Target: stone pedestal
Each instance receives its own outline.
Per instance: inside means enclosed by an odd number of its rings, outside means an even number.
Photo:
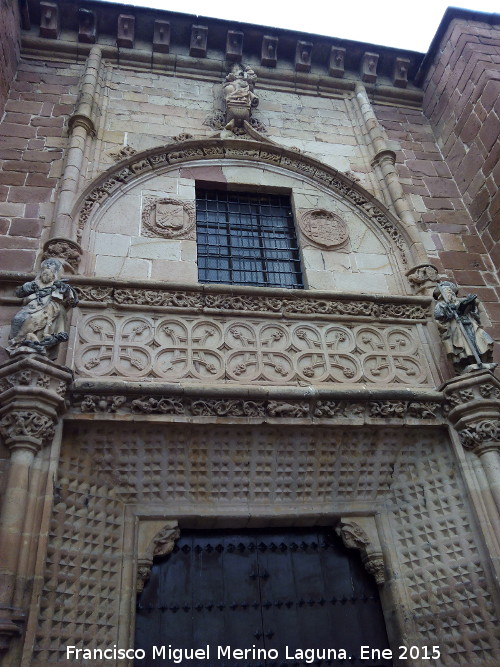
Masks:
[[[30,571],[32,560],[29,556],[41,531],[39,525],[34,525],[32,518],[38,514],[37,507],[40,484],[40,467],[33,464],[43,448],[51,445],[54,435],[55,427],[64,408],[66,390],[72,379],[71,372],[42,356],[31,354],[19,354],[0,367],[0,434],[10,453],[10,459],[3,502],[0,513],[0,652],[8,649],[12,638],[21,633],[21,624],[25,617],[24,602],[25,588],[34,574]]]

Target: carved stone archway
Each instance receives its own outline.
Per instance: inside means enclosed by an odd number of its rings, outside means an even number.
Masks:
[[[80,242],[94,225],[99,211],[121,192],[151,176],[165,173],[182,165],[214,161],[219,165],[241,163],[265,165],[295,177],[299,176],[341,198],[352,206],[373,228],[381,231],[384,238],[394,247],[402,267],[407,270],[417,264],[427,263],[428,259],[419,236],[416,226],[404,224],[374,196],[351,178],[318,160],[277,144],[258,140],[208,138],[204,139],[191,139],[158,147],[129,156],[106,171],[89,185],[76,203],[72,215],[76,225],[76,240]]]

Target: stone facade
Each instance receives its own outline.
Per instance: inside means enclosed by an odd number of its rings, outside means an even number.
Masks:
[[[190,16],[97,3],[83,10],[74,2],[27,0],[19,18],[5,20],[9,35],[3,47],[0,198],[0,449],[2,509],[0,529],[0,649],[6,666],[66,665],[66,645],[90,649],[134,646],[135,595],[142,590],[155,558],[170,553],[185,529],[333,526],[377,581],[391,646],[440,647],[436,665],[499,665],[500,385],[492,364],[451,365],[431,294],[439,281],[455,281],[474,309],[451,313],[462,341],[480,326],[499,361],[498,194],[498,17],[448,9],[428,55],[214,20],[194,25]],[[305,289],[199,283],[197,262],[196,189],[200,187],[222,191],[289,195]],[[33,325],[30,339],[11,335],[11,321],[56,317],[58,293],[71,295],[59,340],[50,341]],[[44,265],[58,267],[47,292],[40,281]],[[132,665],[131,660],[92,660],[95,665]],[[424,665],[416,654],[393,664]],[[55,280],[62,268],[71,288]],[[20,55],[15,51],[19,21]],[[15,16],[8,3],[1,12]]]

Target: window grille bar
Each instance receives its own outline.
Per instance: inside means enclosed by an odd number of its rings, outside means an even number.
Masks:
[[[298,245],[289,197],[278,195],[267,195],[204,190],[198,189],[196,198],[199,280],[206,283],[227,283],[263,286],[278,286],[296,289],[303,287]]]

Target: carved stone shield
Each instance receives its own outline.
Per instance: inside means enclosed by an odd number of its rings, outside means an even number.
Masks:
[[[315,244],[320,246],[329,248],[341,245],[346,242],[349,236],[346,224],[340,216],[324,209],[315,209],[305,211],[299,219],[299,225],[301,230],[306,237]]]
[[[159,237],[171,239],[194,239],[195,217],[195,208],[193,203],[169,198],[146,198],[142,214],[142,235],[149,237]]]

